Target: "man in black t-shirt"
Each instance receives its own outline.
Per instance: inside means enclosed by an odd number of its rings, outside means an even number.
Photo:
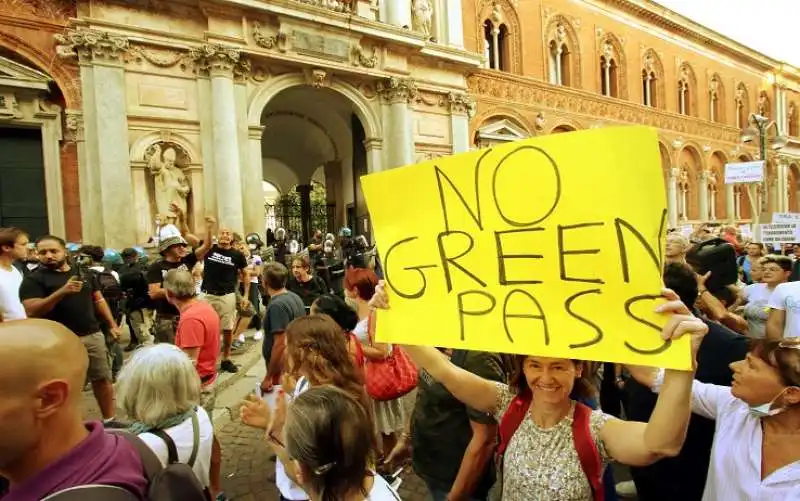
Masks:
[[[105,339],[98,317],[109,325],[109,333],[117,340],[120,336],[120,329],[99,289],[97,281],[89,271],[68,263],[65,243],[60,237],[45,236],[37,239],[36,246],[41,266],[24,278],[20,288],[20,297],[29,318],[43,318],[60,323],[80,337],[87,351],[89,358],[88,376],[104,420],[109,421],[114,417],[114,393],[111,378],[111,371]]]
[[[179,311],[167,301],[165,291],[162,286],[164,278],[169,270],[176,269],[182,269],[191,272],[198,261],[203,259],[210,248],[212,243],[214,227],[216,223],[214,218],[206,217],[206,238],[194,252],[189,251],[186,240],[179,236],[164,238],[159,245],[159,252],[162,256],[162,260],[157,261],[150,266],[147,272],[148,291],[153,307],[156,311],[155,330],[155,342],[166,342],[174,344]]]
[[[245,310],[249,305],[250,276],[246,271],[247,261],[244,255],[233,247],[234,233],[228,229],[219,229],[218,243],[211,248],[205,257],[204,264],[204,272],[202,290],[204,294],[204,298],[214,309],[220,318],[220,326],[223,336],[223,355],[220,369],[234,374],[239,370],[230,359],[232,340],[232,333],[236,323],[237,297],[236,292],[240,280],[243,286],[242,296],[240,307]]]

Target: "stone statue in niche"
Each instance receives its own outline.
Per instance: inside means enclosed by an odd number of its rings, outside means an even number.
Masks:
[[[159,215],[167,216],[171,213],[170,204],[175,203],[185,214],[187,210],[187,200],[190,190],[190,185],[187,176],[176,163],[178,159],[178,155],[174,147],[168,146],[162,150],[162,145],[156,143],[148,151],[149,156],[148,168],[154,179],[156,208]]]
[[[414,30],[424,35],[426,39],[432,39],[433,6],[430,0],[413,0],[412,14]]]

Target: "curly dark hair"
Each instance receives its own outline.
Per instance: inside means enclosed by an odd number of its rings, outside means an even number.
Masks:
[[[571,399],[582,402],[585,402],[593,398],[597,395],[597,389],[591,380],[591,376],[594,372],[594,368],[590,362],[580,360],[570,359],[574,366],[582,369],[581,377],[575,379],[574,386],[570,395]],[[516,355],[513,360],[512,368],[508,383],[510,388],[518,395],[522,395],[531,391],[524,374],[523,368],[525,360],[530,356],[527,355]]]

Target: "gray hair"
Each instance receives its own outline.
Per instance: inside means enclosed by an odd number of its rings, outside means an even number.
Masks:
[[[181,300],[189,300],[197,295],[196,284],[191,272],[180,269],[174,269],[167,272],[163,283],[163,287],[174,299]]]
[[[192,361],[181,349],[171,344],[162,343],[157,345],[144,347],[137,350],[119,374],[116,390],[118,404],[128,417],[155,428],[166,419],[185,412],[198,405],[200,396],[200,380]]]

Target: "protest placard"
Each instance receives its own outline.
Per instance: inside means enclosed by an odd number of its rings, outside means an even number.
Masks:
[[[778,212],[772,214],[772,223],[779,223],[800,224],[800,213],[776,213]]]
[[[760,225],[761,237],[761,242],[767,245],[800,242],[800,225],[791,222],[789,223],[782,223],[764,224]]]
[[[725,165],[724,180],[725,184],[752,183],[763,182],[764,173],[764,161],[753,161],[749,162],[729,163]]]
[[[666,198],[656,131],[642,127],[600,129],[525,140],[365,176],[361,179],[384,269],[392,309],[378,313],[377,334],[379,341],[591,360],[601,360],[676,368],[690,368],[689,341],[663,342],[658,335],[667,318],[652,311],[660,299],[663,246],[667,225]]]

